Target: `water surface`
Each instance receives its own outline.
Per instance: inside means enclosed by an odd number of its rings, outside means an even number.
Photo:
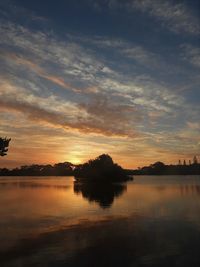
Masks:
[[[119,184],[106,186],[84,185],[74,183],[73,177],[0,177],[0,266],[71,266],[75,267],[84,266],[195,266],[200,266],[199,250],[200,246],[200,176],[139,176],[126,184]]]

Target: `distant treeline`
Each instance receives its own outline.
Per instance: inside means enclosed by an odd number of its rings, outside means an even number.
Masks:
[[[49,164],[47,165],[40,165],[36,164],[30,165],[21,166],[20,168],[15,168],[10,170],[6,168],[4,168],[0,169],[0,176],[72,176],[73,174],[74,166],[72,163],[68,162],[63,162],[65,163],[60,163],[53,165],[53,166]]]
[[[130,173],[134,175],[200,175],[200,164],[197,162],[191,163],[187,165],[186,165],[185,161],[184,164],[170,165],[166,165],[162,162],[156,162],[156,163],[149,165],[151,166],[147,166],[140,168],[139,168],[136,170],[129,170]]]
[[[37,165],[39,164],[21,166],[20,168],[11,169],[3,168],[0,169],[0,176],[73,176],[77,174],[77,170],[81,169],[86,164],[75,165],[69,162],[63,162],[65,163],[60,163],[53,165]],[[136,170],[129,169],[129,170],[126,169],[125,171],[127,175],[200,175],[200,165],[195,157],[192,164],[191,162],[187,165],[184,160],[182,165],[180,161],[178,165],[166,165],[162,162],[157,162],[148,166],[143,167]]]

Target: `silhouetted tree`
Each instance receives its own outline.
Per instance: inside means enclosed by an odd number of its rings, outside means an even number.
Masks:
[[[121,182],[125,181],[130,180],[130,178],[125,170],[117,164],[113,162],[112,158],[108,155],[107,154],[103,154],[93,160],[90,160],[86,163],[82,165],[77,166],[74,172],[75,179],[82,181],[96,181],[115,182]]]
[[[63,163],[58,163],[54,165],[54,170],[56,173],[56,175],[66,175],[68,173],[72,173],[72,164],[69,162],[65,162]]]
[[[200,175],[200,165],[197,160],[197,158],[193,160],[195,163],[187,165],[186,162],[186,160],[184,160],[182,165],[178,164],[179,165],[165,165],[165,164],[161,162],[157,162],[148,166],[143,167],[137,170],[133,170],[132,173],[134,175]]]
[[[0,155],[3,156],[7,155],[9,143],[11,140],[11,139],[4,138],[0,138]]]
[[[64,162],[65,163],[60,163],[56,164],[53,166],[49,164],[47,165],[31,164],[33,165],[24,165],[19,168],[11,169],[13,170],[4,169],[0,169],[0,175],[8,175],[13,176],[17,175],[24,176],[55,176],[53,175],[60,176],[72,176],[73,174],[73,167],[72,169],[73,164]]]
[[[162,162],[156,162],[150,166],[153,168],[156,169],[161,169],[165,167],[165,164]]]

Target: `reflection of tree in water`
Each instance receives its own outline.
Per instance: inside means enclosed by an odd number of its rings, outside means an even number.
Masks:
[[[35,189],[48,188],[58,189],[65,190],[66,190],[70,187],[67,185],[53,185],[41,183],[25,181],[21,182],[21,181],[10,182],[4,181],[6,182],[0,182],[0,187],[10,187],[27,188]]]
[[[187,195],[191,194],[193,195],[200,196],[200,185],[194,184],[192,185],[181,185],[180,188],[181,195]]]
[[[88,199],[89,202],[93,202],[93,201],[99,204],[101,208],[107,208],[111,206],[113,202],[115,197],[120,197],[127,188],[127,186],[123,184],[117,184],[109,183],[105,185],[100,183],[84,183],[74,182],[74,191],[77,195],[81,193],[84,198]]]

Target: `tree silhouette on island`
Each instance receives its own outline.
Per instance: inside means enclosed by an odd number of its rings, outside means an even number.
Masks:
[[[77,181],[88,182],[94,182],[92,181],[99,182],[124,182],[132,179],[133,178],[129,175],[127,173],[122,167],[117,164],[113,162],[112,158],[107,154],[103,154],[94,159],[95,160],[90,160],[86,163],[78,166],[75,168],[74,173],[75,178]]]

